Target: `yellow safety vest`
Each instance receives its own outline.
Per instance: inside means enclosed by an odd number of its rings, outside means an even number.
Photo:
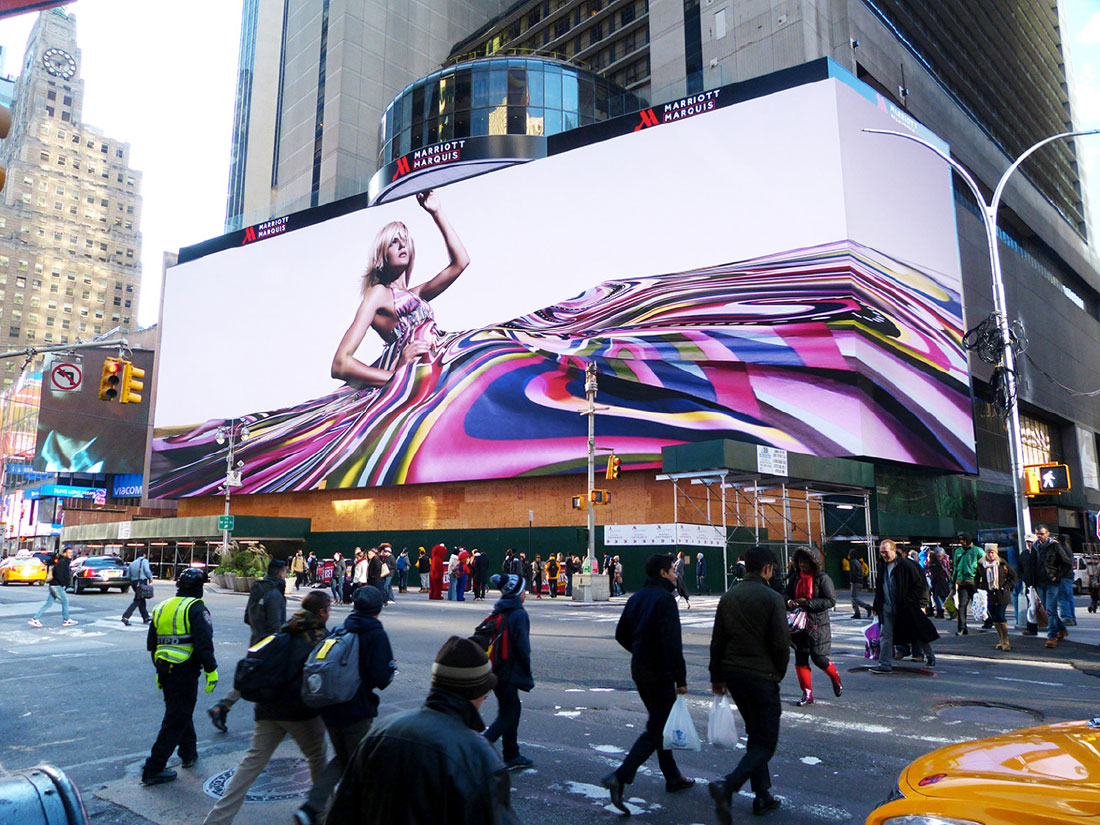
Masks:
[[[199,601],[197,598],[176,596],[158,605],[154,610],[152,618],[157,636],[157,644],[154,654],[154,661],[163,661],[170,664],[179,664],[191,658],[194,650],[188,616],[191,605]]]

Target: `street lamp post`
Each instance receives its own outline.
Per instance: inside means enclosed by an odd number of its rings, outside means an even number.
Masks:
[[[232,488],[241,486],[241,472],[244,465],[243,461],[234,462],[236,443],[246,441],[251,435],[247,422],[236,422],[232,419],[228,425],[220,425],[216,432],[216,440],[219,445],[228,444],[226,456],[226,476],[223,484],[225,505],[224,510],[222,555],[227,556],[229,551],[229,524],[231,492]]]
[[[994,312],[1002,350],[1002,360],[1005,370],[1005,388],[1008,410],[1007,424],[1017,528],[1017,549],[1022,554],[1026,549],[1026,536],[1031,530],[1030,514],[1023,479],[1023,455],[1017,395],[1016,362],[1012,331],[1007,315],[997,233],[997,214],[1008,179],[1033,152],[1054,141],[1078,136],[1100,134],[1100,129],[1065,132],[1041,140],[1022,153],[1003,174],[995,189],[991,200],[987,203],[977,183],[967,170],[943,150],[926,140],[912,134],[880,129],[863,129],[864,132],[896,136],[919,144],[932,151],[952,167],[965,182],[976,199],[986,232],[992,277]]]

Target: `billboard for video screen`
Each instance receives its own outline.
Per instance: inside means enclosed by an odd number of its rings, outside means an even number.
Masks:
[[[79,358],[55,357],[44,367],[34,463],[34,470],[51,473],[143,473],[149,414],[148,392],[141,403],[123,403],[98,399],[99,387],[105,358],[118,356],[118,350],[84,350]],[[138,368],[145,370],[147,376],[152,377],[153,352],[135,349],[127,358]]]
[[[171,497],[214,493],[225,475],[225,449],[215,438],[219,424],[247,421],[252,437],[236,448],[244,465],[242,492],[253,493],[570,473],[586,467],[585,366],[595,363],[599,378],[597,441],[622,456],[625,467],[659,467],[661,446],[728,437],[818,455],[880,458],[962,472],[976,469],[967,364],[962,347],[961,282],[950,171],[934,154],[896,137],[866,134],[863,128],[905,129],[853,83],[829,78],[449,185],[432,193],[344,214],[306,228],[262,238],[173,267],[166,277],[150,492]],[[218,392],[201,383],[195,364],[217,365]]]

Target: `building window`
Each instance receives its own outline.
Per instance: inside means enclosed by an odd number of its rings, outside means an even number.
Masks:
[[[70,106],[72,105],[72,97],[68,95],[63,96],[63,105]]]
[[[61,116],[62,122],[71,122],[71,113],[68,111],[63,111]]]
[[[54,116],[54,111],[53,107],[47,106],[46,109],[47,116],[52,117]]]
[[[102,144],[100,149],[101,153],[107,154],[106,153],[108,152],[108,148],[107,144]]]
[[[48,90],[47,95],[47,99],[52,101],[56,101],[56,92],[53,90]]]
[[[9,337],[18,337],[19,333],[19,327],[15,326],[11,326],[9,329]]]
[[[1022,456],[1024,465],[1049,463],[1053,461],[1052,442],[1051,434],[1049,425],[1045,422],[1025,415],[1020,415],[1021,437],[1023,452]]]

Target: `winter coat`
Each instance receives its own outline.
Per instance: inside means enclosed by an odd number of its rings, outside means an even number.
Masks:
[[[967,548],[958,548],[955,552],[952,562],[952,579],[956,582],[963,580],[975,580],[977,567],[982,557],[982,551],[975,545],[971,545]]]
[[[927,560],[926,566],[931,582],[932,590],[936,596],[945,600],[951,591],[951,579],[946,554],[938,554],[930,553]]]
[[[916,563],[899,554],[894,572],[898,590],[894,623],[894,643],[898,646],[916,641],[929,643],[939,638],[936,628],[923,611],[929,601],[928,587],[923,572]],[[885,598],[885,580],[888,565],[884,562],[878,565],[873,612],[881,617]]]
[[[379,699],[374,690],[383,690],[390,684],[397,669],[389,639],[380,621],[375,617],[369,617],[353,611],[344,621],[343,628],[359,635],[359,668],[361,683],[355,696],[347,702],[324,707],[320,712],[327,726],[338,728],[348,726],[363,719],[377,717]]]
[[[994,589],[990,589],[987,577],[987,570],[989,566],[984,559],[979,564],[976,581],[978,589],[986,590],[988,594],[988,604],[993,605],[1007,605],[1011,599],[1011,595],[1017,580],[1016,571],[1004,561],[999,559],[994,564],[1000,565],[999,578],[1000,586]]]
[[[431,567],[431,560],[427,553],[422,553],[417,557],[416,565],[417,571],[421,574],[430,573]]]
[[[250,588],[249,597],[243,621],[251,627],[250,646],[262,639],[279,632],[286,620],[285,580],[277,576],[267,575],[262,579],[253,583]]]
[[[615,640],[632,655],[631,672],[635,682],[673,682],[678,686],[686,685],[686,666],[683,654],[679,612],[673,595],[674,585],[663,577],[658,579],[647,578],[645,585],[630,597],[624,608],[616,629]]]
[[[770,681],[781,682],[786,673],[790,657],[790,636],[784,600],[759,574],[748,574],[744,579],[729,589],[722,597],[718,606],[712,631],[709,668],[712,683],[719,684],[735,680],[739,673]]]
[[[812,595],[803,609],[807,614],[807,631],[792,633],[792,645],[797,651],[807,650],[811,653],[828,656],[831,650],[831,633],[830,612],[836,604],[835,589],[829,576],[822,571],[813,576]],[[796,599],[795,593],[798,582],[797,575],[787,583],[786,597],[788,601]]]
[[[255,720],[298,721],[312,719],[318,715],[318,711],[306,705],[301,699],[301,689],[302,671],[306,660],[315,646],[326,637],[327,633],[324,623],[316,614],[300,609],[282,627],[280,632],[291,634],[291,643],[288,657],[290,661],[289,670],[297,676],[287,687],[278,700],[268,703],[256,703],[255,708]]]
[[[504,614],[509,642],[509,657],[494,670],[501,685],[510,685],[520,690],[529,691],[534,687],[531,664],[530,623],[528,613],[523,607],[519,596],[498,599],[494,605],[493,612]]]
[[[511,806],[509,773],[481,732],[485,727],[476,708],[466,699],[444,689],[433,689],[421,708],[390,717],[373,726],[353,756],[338,787],[326,821],[327,825],[419,825],[433,823],[452,825],[519,825],[519,820]],[[408,782],[393,781],[393,777],[414,778],[417,793],[409,793]]]
[[[1073,561],[1072,557],[1059,542],[1053,539],[1048,539],[1045,543],[1037,542],[1033,545],[1038,554],[1040,568],[1038,577],[1040,584],[1046,584],[1073,577]]]

